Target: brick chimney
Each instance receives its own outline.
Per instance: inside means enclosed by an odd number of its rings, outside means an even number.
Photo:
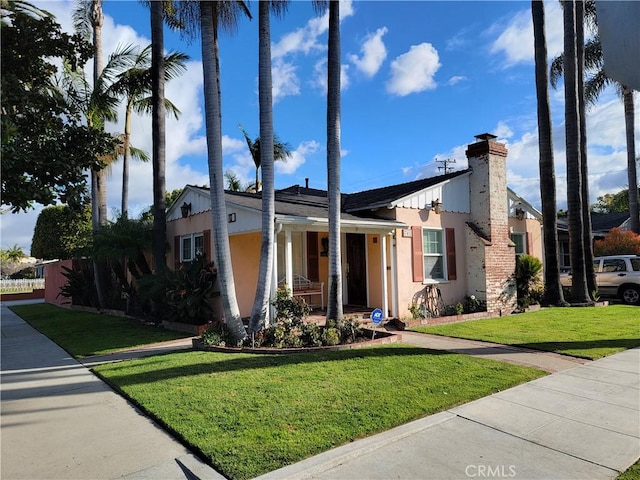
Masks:
[[[487,133],[476,136],[477,141],[469,145],[466,152],[471,173],[469,183],[470,205],[470,220],[467,224],[467,243],[470,247],[468,277],[469,292],[487,301],[487,310],[500,315],[509,314],[514,310],[517,304],[515,281],[515,249],[510,237],[508,222],[508,211],[506,169],[507,149],[505,145],[496,141],[496,136]]]

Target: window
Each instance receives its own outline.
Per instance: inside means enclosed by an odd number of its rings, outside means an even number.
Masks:
[[[569,272],[571,267],[570,257],[569,242],[567,241],[559,241],[559,260],[560,268],[562,272]],[[594,262],[595,271],[598,271],[599,265]]]
[[[194,260],[197,254],[204,254],[204,237],[202,233],[192,234],[180,237],[180,262],[190,262]]]
[[[623,272],[627,271],[626,263],[624,259],[604,259],[603,261],[602,272],[606,273]]]
[[[510,237],[514,244],[515,243],[515,249],[516,257],[527,253],[526,246],[526,233],[510,233]]]
[[[424,276],[425,280],[446,280],[444,253],[443,230],[423,229],[422,233],[423,239],[423,254]]]

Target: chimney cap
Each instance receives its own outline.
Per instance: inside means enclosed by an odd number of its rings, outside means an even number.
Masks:
[[[481,133],[483,134],[475,135],[475,138],[480,141],[489,141],[494,140],[498,138],[497,136],[489,133]]]

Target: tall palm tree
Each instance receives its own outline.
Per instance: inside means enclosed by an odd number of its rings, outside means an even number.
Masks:
[[[261,155],[261,145],[260,136],[256,137],[253,141],[242,125],[238,125],[243,134],[256,168],[255,173],[255,179],[254,188],[256,193],[260,190],[261,184],[259,173],[262,164]],[[289,144],[280,141],[277,135],[273,134],[272,138],[273,148],[273,161],[284,161],[291,156],[292,152]]]
[[[260,136],[252,143],[246,132],[242,129],[256,166],[256,193],[258,189],[258,168],[262,167],[263,188],[262,193],[262,225],[260,259],[257,288],[248,329],[253,332],[260,331],[268,314],[273,268],[275,236],[274,227],[275,220],[274,163],[275,158],[284,159],[290,155],[290,150],[287,145],[275,140],[273,125],[272,78],[271,55],[270,12],[279,13],[284,12],[286,1],[259,1],[259,100]]]
[[[327,161],[328,183],[329,263],[329,284],[327,314],[327,319],[339,319],[343,317],[342,284],[340,228],[341,193],[340,188],[340,170],[341,166],[340,153],[340,122],[341,116],[340,109],[341,105],[340,94],[341,57],[340,48],[340,13],[338,0],[329,0],[328,60],[327,122]]]
[[[565,98],[565,121],[568,207],[572,277],[572,301],[578,303],[592,303],[587,288],[584,243],[584,232],[582,216],[583,201],[581,184],[580,123],[577,73],[578,75],[576,40],[576,9],[575,0],[564,0],[563,5],[565,76],[564,86]]]
[[[640,214],[638,197],[633,187],[638,185],[635,142],[635,122],[634,93],[632,89],[606,76],[604,69],[604,61],[599,36],[597,32],[585,45],[585,64],[588,78],[585,83],[585,99],[588,104],[594,104],[606,86],[613,85],[616,89],[623,102],[625,118],[625,129],[627,149],[627,167],[629,190],[630,230],[640,234]],[[560,55],[552,61],[550,73],[551,83],[555,87],[558,79],[562,76],[564,67],[564,56]],[[585,20],[588,24],[597,26],[596,11],[593,0],[584,2],[585,12]]]
[[[118,75],[117,79],[111,88],[116,94],[125,97],[125,126],[123,140],[123,176],[121,216],[128,217],[128,192],[131,122],[131,118],[134,111],[138,113],[153,113],[152,103],[153,99],[149,95],[151,91],[151,44],[138,53],[134,59],[132,67]],[[177,52],[167,55],[164,59],[165,67],[164,72],[166,82],[186,71],[185,62],[190,58],[185,54]],[[172,102],[165,98],[165,111],[178,119],[180,111]]]
[[[544,273],[545,277],[545,299],[548,304],[560,306],[565,304],[560,278],[557,232],[557,214],[555,172],[552,137],[552,127],[549,100],[547,64],[547,51],[545,33],[545,17],[544,4],[542,0],[532,0],[532,16],[534,32],[536,89],[537,97],[539,157],[540,182],[543,222],[543,235],[545,263]]]
[[[221,295],[226,324],[235,341],[241,342],[247,335],[241,318],[236,296],[228,235],[224,187],[224,177],[223,170],[220,95],[219,56],[217,43],[219,26],[233,27],[240,12],[249,13],[244,2],[223,2],[201,1],[199,5],[200,26],[202,39],[202,53],[204,85],[206,131],[211,199],[212,220],[214,233],[214,243]]]

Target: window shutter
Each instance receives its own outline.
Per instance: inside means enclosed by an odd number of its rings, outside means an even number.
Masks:
[[[318,240],[318,232],[307,232],[307,275],[308,279],[315,282],[319,281],[319,263]]]
[[[205,259],[205,262],[210,262],[213,260],[211,256],[211,230],[208,229],[203,231],[203,251]]]
[[[452,228],[446,228],[445,231],[446,255],[447,260],[448,280],[456,280],[457,278],[456,258],[455,245],[455,230]]]
[[[178,268],[180,264],[180,251],[181,247],[180,236],[175,236],[174,239],[174,269]]]
[[[533,250],[532,243],[531,235],[530,232],[526,232],[525,234],[526,250],[524,253],[531,255]]]
[[[422,282],[424,279],[424,272],[423,249],[422,228],[418,226],[412,226],[412,258],[413,282]]]

